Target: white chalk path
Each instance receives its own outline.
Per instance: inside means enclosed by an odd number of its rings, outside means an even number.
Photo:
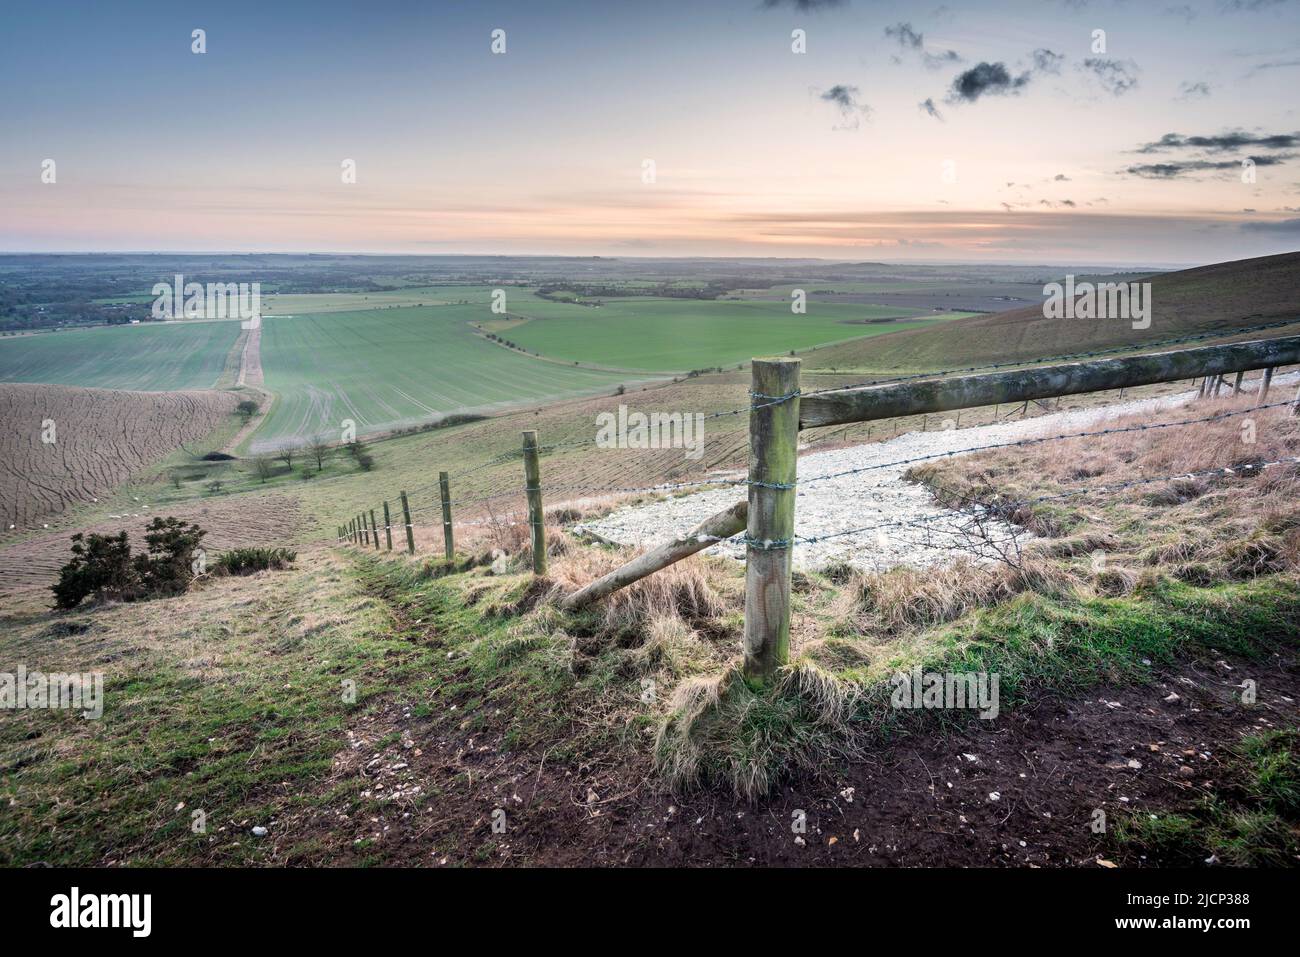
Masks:
[[[1006,543],[992,549],[969,533],[970,517],[960,511],[939,507],[926,487],[902,480],[910,465],[890,465],[849,476],[809,483],[817,476],[947,452],[962,453],[971,447],[1086,430],[1123,415],[1156,411],[1188,403],[1195,397],[1194,391],[1155,399],[1138,400],[970,428],[904,434],[886,441],[809,454],[799,458],[795,524],[796,537],[815,538],[857,527],[922,522],[921,526],[862,531],[817,542],[795,544],[794,567],[816,569],[841,559],[861,568],[882,569],[904,564],[923,568],[963,555],[988,560],[996,557],[996,550],[1014,550],[1009,539],[1017,535],[1022,544],[1030,538],[1024,530],[1000,523],[984,523],[989,540]],[[706,518],[744,498],[743,485],[692,494],[617,511],[604,518],[584,523],[577,528],[616,543],[650,547],[689,530]],[[737,537],[708,549],[708,553],[743,558],[744,546]],[[1296,380],[1300,376],[1294,373],[1273,378],[1275,388]],[[1188,412],[1188,419],[1213,414],[1213,405]],[[1271,390],[1269,402],[1284,401],[1288,394]]]

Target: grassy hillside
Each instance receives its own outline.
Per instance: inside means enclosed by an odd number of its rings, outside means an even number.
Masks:
[[[1156,275],[1151,278],[1152,320],[1149,329],[1135,331],[1128,320],[1044,319],[1041,305],[964,319],[932,328],[850,343],[821,351],[808,359],[809,366],[824,369],[900,370],[919,371],[1126,346],[1210,330],[1265,323],[1287,317],[1300,317],[1300,253],[1289,253]]]
[[[102,605],[49,616],[25,598],[0,611],[0,653],[54,670],[94,665],[106,674],[104,720],[26,709],[0,727],[0,860],[7,864],[436,864],[787,861],[846,864],[951,862],[1094,866],[1099,854],[1148,865],[1218,856],[1226,863],[1294,862],[1296,768],[1286,741],[1259,741],[1263,728],[1294,726],[1294,651],[1300,620],[1296,471],[1219,476],[1029,507],[1022,520],[1041,535],[1019,566],[953,567],[941,575],[902,570],[800,575],[794,595],[793,664],[777,687],[755,692],[736,678],[743,598],[742,566],[697,556],[577,614],[561,610],[556,597],[621,563],[629,553],[589,546],[555,528],[549,578],[534,581],[518,547],[495,569],[484,550],[467,547],[456,565],[347,547],[311,547],[288,571],[203,580],[187,595],[151,603]],[[1064,442],[1031,454],[992,452],[919,471],[918,478],[955,494],[1004,492],[1018,498],[1164,470],[1171,458],[1191,468],[1293,449],[1300,423],[1276,409],[1265,414],[1258,447],[1244,454],[1229,421],[1191,435],[1173,431]],[[912,667],[1000,674],[1002,711],[995,723],[890,707],[887,677]],[[1165,809],[1189,794],[1219,796],[1213,829]],[[1116,837],[1092,834],[1086,822],[1099,805],[1117,820]],[[790,808],[808,810],[807,839],[793,843]],[[1218,756],[1253,755],[1263,743],[1268,761],[1242,768]],[[1242,707],[1242,677],[1259,681],[1258,701]],[[490,826],[499,809],[509,822],[504,837]],[[950,838],[927,852],[921,841],[937,832]],[[205,833],[190,829],[196,810],[206,815]]]
[[[152,391],[211,388],[222,373],[229,353],[241,331],[239,322],[219,321],[99,327],[0,339],[0,382],[38,382],[99,388]]]

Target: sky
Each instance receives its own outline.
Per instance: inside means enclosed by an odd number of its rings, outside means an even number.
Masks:
[[[1186,265],[1300,249],[1300,0],[1036,0],[1032,2],[894,3],[865,0],[663,0],[640,2],[408,2],[404,0],[19,2],[0,2],[0,251],[245,251],[544,255],[813,257],[842,260]]]

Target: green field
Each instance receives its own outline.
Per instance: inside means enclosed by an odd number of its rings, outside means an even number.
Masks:
[[[469,322],[487,315],[483,306],[446,305],[264,319],[262,328],[261,356],[266,388],[276,393],[275,403],[257,435],[258,446],[339,430],[344,419],[352,419],[361,433],[409,425],[450,412],[493,409],[516,403],[604,392],[629,379],[625,376],[527,357],[478,337]]]
[[[872,305],[809,303],[806,315],[793,315],[787,302],[630,298],[605,300],[598,306],[556,303],[511,291],[508,303],[510,315],[528,317],[529,321],[500,333],[526,350],[561,359],[637,370],[676,372],[744,362],[755,356],[801,350],[828,343],[930,325],[943,320],[933,316],[872,325],[862,321],[906,315],[906,310]]]
[[[262,304],[263,316],[292,316],[333,312],[365,310],[393,307],[427,306],[468,302],[489,304],[493,287],[478,285],[451,286],[422,286],[364,293],[353,292],[306,294],[263,295]]]
[[[130,325],[72,330],[0,339],[0,382],[38,382],[89,387],[150,391],[209,388],[214,385],[241,330],[238,321]]]

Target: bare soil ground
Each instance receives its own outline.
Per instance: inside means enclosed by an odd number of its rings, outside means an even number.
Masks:
[[[237,398],[219,391],[135,392],[40,384],[0,383],[0,418],[5,424],[0,434],[0,498],[5,536],[38,527],[73,503],[86,503],[111,491],[187,443],[209,434],[233,413]],[[53,422],[52,432],[44,423]]]
[[[558,757],[544,750],[518,751],[495,729],[419,717],[421,702],[399,700],[347,729],[348,746],[336,757],[330,786],[360,780],[381,810],[349,819],[343,807],[318,809],[281,822],[287,841],[302,845],[310,834],[321,855],[310,863],[344,865],[366,860],[402,865],[869,866],[1155,866],[1168,862],[1120,850],[1090,827],[1099,808],[1114,822],[1129,814],[1162,814],[1191,807],[1198,799],[1236,786],[1226,748],[1248,734],[1294,726],[1300,717],[1300,668],[1294,658],[1275,657],[1265,662],[1193,661],[1157,672],[1151,685],[1101,688],[1078,698],[1050,698],[991,722],[972,721],[957,730],[910,736],[830,775],[797,783],[756,804],[712,789],[675,796],[662,790],[648,762]],[[1258,681],[1258,703],[1241,704],[1242,676]],[[505,811],[506,831],[493,833],[493,813]],[[438,708],[465,708],[469,700],[447,699]],[[803,834],[791,828],[798,811],[807,817]]]

